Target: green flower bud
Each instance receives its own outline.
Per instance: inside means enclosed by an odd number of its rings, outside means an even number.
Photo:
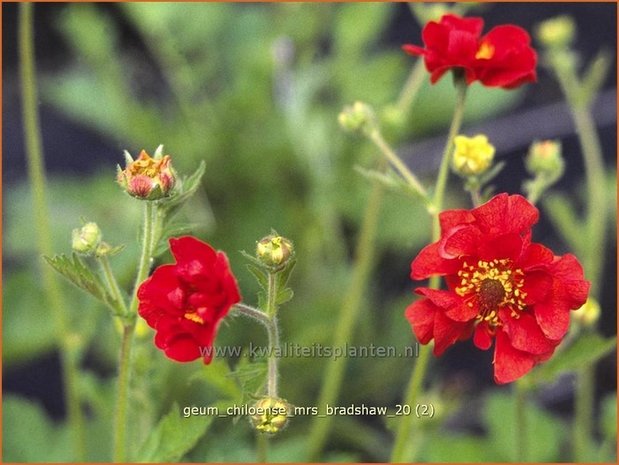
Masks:
[[[269,397],[264,397],[257,402],[254,406],[256,413],[251,416],[251,421],[255,429],[260,432],[272,435],[278,433],[287,425],[290,412],[290,406],[284,399]]]
[[[554,179],[558,179],[563,173],[565,164],[562,155],[562,150],[560,141],[556,140],[546,140],[542,141],[534,141],[531,145],[525,163],[526,168],[529,173],[535,176],[543,176]]]
[[[358,101],[351,106],[346,106],[343,111],[339,114],[338,119],[339,124],[344,130],[352,132],[361,132],[368,134],[374,129],[376,128],[376,119],[373,109],[368,104]]]
[[[284,267],[294,252],[294,248],[292,242],[286,238],[278,235],[269,235],[259,241],[256,247],[256,257],[263,263],[269,267],[278,270]]]
[[[599,304],[596,299],[590,297],[585,303],[585,304],[578,309],[571,312],[573,321],[580,326],[584,328],[590,328],[594,326],[599,319],[601,313],[601,309]]]
[[[548,48],[561,48],[566,47],[572,44],[575,38],[576,32],[576,26],[572,17],[565,15],[564,15],[546,20],[538,25],[536,33],[537,38],[541,44]]]
[[[72,248],[75,252],[88,255],[94,253],[101,242],[102,234],[97,224],[93,222],[85,223],[81,228],[77,228],[72,231]]]

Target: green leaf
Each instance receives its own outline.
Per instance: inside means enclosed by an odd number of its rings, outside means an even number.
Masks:
[[[63,254],[52,257],[44,256],[44,259],[58,272],[79,288],[87,292],[111,308],[116,315],[123,315],[122,305],[113,296],[108,293],[104,284],[100,276],[94,273],[80,258],[77,254],[73,253],[71,258]]]
[[[582,79],[578,94],[578,100],[580,104],[585,105],[590,104],[597,94],[607,78],[612,60],[612,56],[607,50],[603,50],[594,58]]]
[[[200,185],[202,176],[204,175],[206,166],[205,162],[202,160],[194,173],[186,178],[180,181],[177,188],[178,190],[176,194],[165,200],[160,202],[160,209],[165,212],[166,220],[171,219],[191,196],[194,194]]]
[[[484,413],[485,422],[488,428],[488,440],[487,445],[489,449],[490,459],[495,462],[517,461],[518,456],[515,425],[516,421],[516,405],[512,396],[505,393],[495,393],[487,398]],[[554,462],[559,461],[560,445],[566,432],[562,422],[531,403],[526,403],[525,408],[525,415],[526,421],[525,438],[526,444],[524,461],[531,462]]]
[[[600,411],[600,430],[605,438],[616,441],[617,437],[617,397],[615,393],[604,398],[601,404]]]
[[[562,194],[555,193],[550,195],[548,194],[544,196],[543,203],[544,209],[554,226],[557,233],[561,235],[566,244],[578,255],[582,247],[583,240],[586,238],[581,232],[583,229],[580,221],[573,210],[572,203],[566,196]]]
[[[67,429],[55,425],[53,421],[47,415],[42,407],[35,403],[20,397],[12,395],[5,395],[3,399],[2,417],[3,431],[3,462],[64,462],[74,460],[71,456],[71,438]]]
[[[278,272],[276,276],[278,289],[284,289],[287,284],[289,280],[293,270],[296,264],[296,258],[290,258],[284,269]]]
[[[616,337],[609,338],[605,338],[595,333],[581,335],[573,344],[558,353],[547,362],[537,367],[532,373],[533,380],[544,382],[548,382],[552,381],[563,372],[574,371],[581,367],[594,364],[599,360],[614,350],[617,342]]]
[[[242,392],[239,386],[232,377],[233,373],[231,372],[227,361],[222,359],[214,359],[210,365],[204,367],[191,376],[190,381],[199,381],[207,384],[209,389],[215,389],[220,398],[224,398],[234,401],[239,401],[242,397]]]
[[[263,269],[252,264],[247,264],[246,267],[256,279],[259,284],[266,292],[268,288],[268,278],[265,273]]]
[[[163,417],[139,449],[135,457],[136,462],[178,462],[184,454],[191,450],[205,433],[208,428],[216,417],[211,415],[207,416],[190,416],[185,418],[175,402],[167,415]]]
[[[282,305],[287,302],[293,299],[294,293],[292,289],[290,288],[283,288],[285,289],[280,289],[276,298],[276,305]]]
[[[267,363],[262,360],[257,360],[251,361],[248,356],[243,356],[237,365],[235,370],[230,375],[237,382],[241,389],[243,394],[242,403],[254,398],[259,395],[266,381],[267,369]]]
[[[481,463],[489,461],[487,443],[482,438],[471,436],[458,436],[446,434],[433,434],[428,437],[428,442],[425,447],[424,461],[435,462]]]

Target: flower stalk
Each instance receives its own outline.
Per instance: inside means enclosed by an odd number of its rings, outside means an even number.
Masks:
[[[439,214],[442,208],[449,170],[450,155],[453,148],[454,140],[462,125],[467,87],[465,80],[461,77],[455,77],[455,82],[457,94],[455,107],[445,146],[443,152],[432,203],[434,208],[432,232],[432,240],[437,241],[440,236]],[[423,382],[428,368],[431,350],[428,346],[422,346],[419,353],[419,357],[414,367],[405,395],[405,404],[413,406],[416,402],[423,388]],[[395,463],[406,462],[415,458],[406,457],[406,444],[412,435],[413,427],[413,416],[403,416],[399,422],[391,455],[390,462]],[[430,288],[439,289],[439,276],[433,276],[430,281]]]
[[[37,107],[37,88],[34,51],[33,11],[34,5],[30,3],[19,4],[19,51],[23,126],[29,179],[32,191],[34,216],[37,234],[37,250],[44,256],[53,254],[48,209],[46,200],[47,194],[40,125]],[[41,271],[44,288],[49,298],[50,308],[58,340],[58,347],[60,354],[62,378],[69,428],[72,435],[72,446],[73,460],[80,462],[86,460],[86,452],[84,418],[80,405],[78,369],[80,347],[73,342],[79,339],[71,330],[66,312],[67,306],[63,292],[51,268],[43,267]]]

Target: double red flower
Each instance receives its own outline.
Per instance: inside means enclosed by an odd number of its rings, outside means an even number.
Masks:
[[[193,237],[188,236],[169,239],[170,249],[177,263],[159,266],[150,277],[142,283],[138,290],[139,307],[138,312],[156,332],[155,344],[171,359],[185,363],[202,357],[205,364],[210,363],[213,354],[212,347],[220,321],[224,318],[232,306],[240,301],[240,294],[236,280],[230,268],[226,255],[222,252],[217,252],[209,245]]]
[[[538,210],[522,196],[499,194],[485,204],[472,210],[449,210],[440,214],[441,236],[438,241],[425,247],[411,263],[411,278],[418,281],[436,275],[445,276],[447,291],[419,287],[415,292],[424,297],[406,308],[406,315],[420,343],[425,344],[434,339],[434,354],[440,355],[455,342],[473,337],[474,345],[483,350],[489,349],[494,341],[494,378],[497,383],[511,382],[527,373],[537,363],[548,359],[567,332],[570,319],[570,310],[579,308],[587,299],[590,284],[584,280],[582,267],[573,255],[555,256],[552,251],[540,244],[531,242],[531,227],[538,221]]]
[[[492,87],[513,88],[527,82],[536,81],[536,70],[537,54],[530,46],[531,38],[524,29],[513,25],[504,25],[493,28],[482,38],[483,20],[477,17],[461,18],[451,13],[443,16],[439,22],[429,22],[421,32],[425,48],[408,44],[403,46],[403,50],[412,55],[423,55],[427,69],[431,74],[431,82],[435,84],[449,69],[458,68],[463,69],[467,84],[479,80],[483,85]]]

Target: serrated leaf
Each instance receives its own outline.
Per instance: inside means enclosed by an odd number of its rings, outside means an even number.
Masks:
[[[246,356],[241,358],[234,372],[230,374],[237,382],[243,393],[243,397],[242,402],[246,402],[250,399],[258,395],[266,382],[267,370],[267,363],[263,360],[256,360],[252,361]]]
[[[265,273],[262,269],[252,264],[247,264],[246,266],[250,273],[255,277],[261,288],[267,291],[268,287],[268,278]]]
[[[192,449],[210,426],[215,416],[195,416],[183,417],[180,409],[175,402],[170,410],[159,422],[155,428],[138,450],[134,460],[138,462],[179,462],[183,455]]]
[[[259,268],[265,270],[265,272],[268,272],[268,267],[263,263],[255,257],[246,252],[242,250],[238,252],[253,264]]]
[[[616,337],[606,338],[594,333],[590,334],[586,334],[577,339],[574,343],[561,352],[558,353],[547,362],[537,367],[532,374],[532,379],[544,382],[548,382],[554,380],[559,374],[570,371],[574,371],[581,367],[594,364],[613,350],[616,346],[617,341]]]
[[[107,292],[106,288],[99,275],[93,273],[91,269],[74,253],[70,258],[64,254],[51,257],[44,256],[44,259],[58,272],[79,288],[87,292],[111,308],[118,315],[122,315],[122,310],[119,302]]]
[[[160,204],[160,209],[165,212],[166,217],[168,220],[174,216],[183,205],[196,191],[200,185],[201,179],[204,174],[206,165],[204,161],[202,161],[194,173],[180,182],[180,186],[176,194]]]

